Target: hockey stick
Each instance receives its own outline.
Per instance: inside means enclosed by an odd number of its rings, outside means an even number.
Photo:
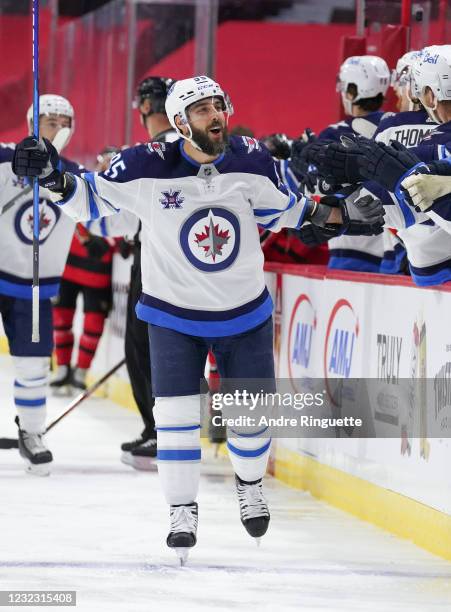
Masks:
[[[125,364],[125,357],[117,364],[106,373],[97,381],[83,392],[69,404],[69,405],[59,416],[49,423],[46,429],[45,434],[49,431],[59,422],[66,416],[86,399],[92,395],[96,390],[106,382],[108,378],[112,376],[120,367]]]
[[[125,362],[125,358],[113,367],[97,381],[73,400],[65,410],[57,418],[50,422],[46,429],[46,433],[50,430],[60,421],[86,399],[89,397],[113,375]],[[0,438],[0,449],[18,448],[18,440],[13,438]]]
[[[5,449],[18,448],[18,440],[15,438],[0,438],[0,449]]]
[[[40,233],[39,222],[39,187],[38,178],[34,176],[33,183],[33,272],[32,295],[32,343],[39,343],[40,339],[39,322],[39,237]],[[33,21],[32,25],[33,33],[32,49],[33,65],[33,133],[35,138],[39,143],[39,0],[33,0]]]

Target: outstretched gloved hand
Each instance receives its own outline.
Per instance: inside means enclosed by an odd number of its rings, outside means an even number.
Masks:
[[[418,212],[424,212],[430,209],[433,205],[435,200],[447,196],[451,196],[451,165],[446,161],[431,162],[426,167],[420,168],[420,172],[410,175],[402,181],[401,185],[408,193],[410,197],[410,202]],[[424,173],[428,170],[428,174]]]
[[[61,174],[58,169],[59,161],[59,156],[56,149],[49,140],[44,138],[38,141],[33,137],[29,136],[17,144],[12,162],[12,168],[14,173],[19,176],[32,178],[37,177],[41,186],[51,189],[61,180]]]
[[[364,142],[358,141],[363,153],[357,159],[358,169],[361,176],[366,179],[375,181],[383,187],[391,192],[395,192],[405,174],[412,170],[416,166],[422,163],[419,158],[400,143],[396,141],[392,141],[391,145],[385,145],[384,143],[367,140]]]

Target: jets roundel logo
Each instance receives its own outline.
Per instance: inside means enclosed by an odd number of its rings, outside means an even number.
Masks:
[[[196,268],[204,272],[215,272],[225,270],[233,264],[239,252],[240,244],[240,225],[238,217],[228,209],[216,207],[208,207],[195,212],[186,219],[181,228],[179,241],[182,251],[190,263]]]
[[[61,214],[59,207],[47,200],[40,200],[39,207],[40,214],[39,217],[39,243],[43,244],[51,234],[57,223]],[[16,233],[21,241],[28,245],[33,244],[33,201],[29,200],[22,205],[17,212],[14,221]]]

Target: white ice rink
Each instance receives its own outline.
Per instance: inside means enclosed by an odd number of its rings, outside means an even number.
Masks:
[[[165,547],[169,515],[155,473],[137,472],[119,462],[120,443],[136,436],[141,427],[137,415],[105,400],[93,399],[79,407],[47,436],[55,458],[53,473],[48,479],[26,475],[17,450],[0,450],[0,590],[77,590],[77,608],[66,608],[89,612],[126,612],[271,611],[422,612],[451,610],[451,564],[408,543],[269,478],[265,484],[272,517],[270,529],[259,549],[241,527],[230,466],[224,458],[215,460],[205,452],[199,504],[198,545],[192,550],[187,568],[178,568],[175,554]],[[12,372],[8,358],[0,357],[0,383],[1,395],[0,436],[16,436],[11,388]],[[68,400],[50,400],[50,416],[58,413]],[[41,607],[37,610],[53,610],[62,608]]]

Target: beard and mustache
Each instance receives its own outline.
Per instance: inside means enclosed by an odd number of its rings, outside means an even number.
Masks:
[[[203,153],[212,156],[216,156],[222,154],[227,149],[229,142],[229,136],[227,126],[222,124],[219,122],[215,122],[205,130],[201,130],[191,126],[192,140],[196,143]],[[222,129],[222,140],[214,141],[210,139],[209,130],[216,127]]]

